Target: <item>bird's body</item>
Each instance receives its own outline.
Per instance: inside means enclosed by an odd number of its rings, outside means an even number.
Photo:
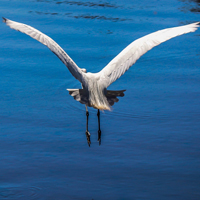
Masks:
[[[76,79],[80,81],[82,88],[80,89],[68,89],[70,95],[74,97],[74,99],[81,103],[86,105],[87,125],[88,128],[88,118],[89,114],[87,109],[87,105],[88,106],[98,109],[98,119],[99,117],[99,110],[111,110],[111,108],[115,102],[118,102],[118,96],[124,96],[124,90],[114,91],[107,90],[107,87],[115,81],[125,73],[141,56],[154,47],[170,39],[183,34],[196,31],[199,26],[200,22],[198,22],[182,26],[171,28],[164,29],[147,35],[138,39],[134,41],[129,45],[122,51],[103,68],[100,72],[96,73],[92,73],[88,72],[84,69],[79,68],[76,64],[60,46],[56,42],[46,35],[34,28],[25,24],[20,23],[9,20],[10,19],[3,18],[3,22],[4,22],[11,28],[19,31],[28,35],[33,38],[37,40],[48,47],[53,53],[57,55],[60,60],[65,64],[71,73]],[[89,133],[87,127],[86,133],[88,140],[88,144],[90,144]],[[99,139],[101,134],[100,127],[100,120],[99,123]]]
[[[81,103],[93,108],[103,110],[111,110],[111,106],[113,106],[115,102],[118,102],[118,96],[124,96],[124,90],[115,91],[107,90],[107,86],[101,83],[100,74],[98,73],[91,73],[89,72],[84,74],[84,80],[85,80],[82,84],[82,89],[66,89],[68,90],[70,95],[74,97],[74,99],[80,102]]]

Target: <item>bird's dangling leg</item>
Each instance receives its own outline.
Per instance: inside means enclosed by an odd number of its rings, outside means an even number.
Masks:
[[[99,108],[97,113],[98,119],[98,136],[99,146],[101,143],[101,136],[100,123],[100,113]]]
[[[86,105],[85,104],[86,110],[86,114],[87,118],[86,123],[86,134],[85,132],[87,140],[89,146],[89,148],[91,143],[90,138],[90,134],[88,130],[88,123],[89,113]]]

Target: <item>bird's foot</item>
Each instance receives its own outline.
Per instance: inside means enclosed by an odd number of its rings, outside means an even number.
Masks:
[[[99,145],[101,145],[101,130],[98,130],[98,137]]]
[[[90,138],[90,134],[88,130],[86,130],[86,134],[85,132],[88,144],[89,148],[91,143]]]

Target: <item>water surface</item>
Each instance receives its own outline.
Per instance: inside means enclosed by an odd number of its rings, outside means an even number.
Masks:
[[[72,77],[70,73],[58,58],[44,46],[26,35],[12,30],[0,23],[1,36],[0,41],[1,46],[0,63],[0,103],[1,107],[0,116],[0,199],[5,200],[17,199],[22,200],[32,199],[43,200],[90,199],[141,200],[145,199],[196,200],[200,198],[200,86],[200,64],[199,31],[175,38],[155,48],[146,54],[116,82],[108,88],[117,90],[126,89],[125,96],[113,107],[113,111],[101,113],[102,145],[98,146],[97,137],[97,121],[96,110],[90,108],[89,125],[89,130],[91,134],[92,146],[88,147],[85,135],[85,107],[68,95],[66,88],[81,88],[80,83]],[[92,72],[98,72],[114,57],[133,40],[152,32],[161,29],[199,21],[199,1],[181,1],[175,0],[165,1],[133,1],[127,0],[97,1],[32,0],[28,1],[18,0],[1,0],[0,5],[1,15],[10,19],[28,24],[40,30],[48,35],[61,45],[76,63],[80,67]]]

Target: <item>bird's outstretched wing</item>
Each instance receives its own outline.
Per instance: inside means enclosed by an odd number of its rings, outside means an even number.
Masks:
[[[193,32],[199,27],[200,22],[196,22],[191,24],[172,28],[164,29],[147,35],[134,41],[129,45],[122,51],[112,60],[99,72],[100,78],[100,82],[101,82],[107,87],[116,80],[124,74],[141,56],[154,47],[172,38],[186,33]]]
[[[34,28],[28,25],[20,23],[4,18],[3,17],[3,22],[11,28],[26,34],[40,42],[48,47],[67,67],[73,76],[81,82],[82,82],[83,74],[83,73],[79,67],[76,64],[68,55],[56,42],[46,35]]]

